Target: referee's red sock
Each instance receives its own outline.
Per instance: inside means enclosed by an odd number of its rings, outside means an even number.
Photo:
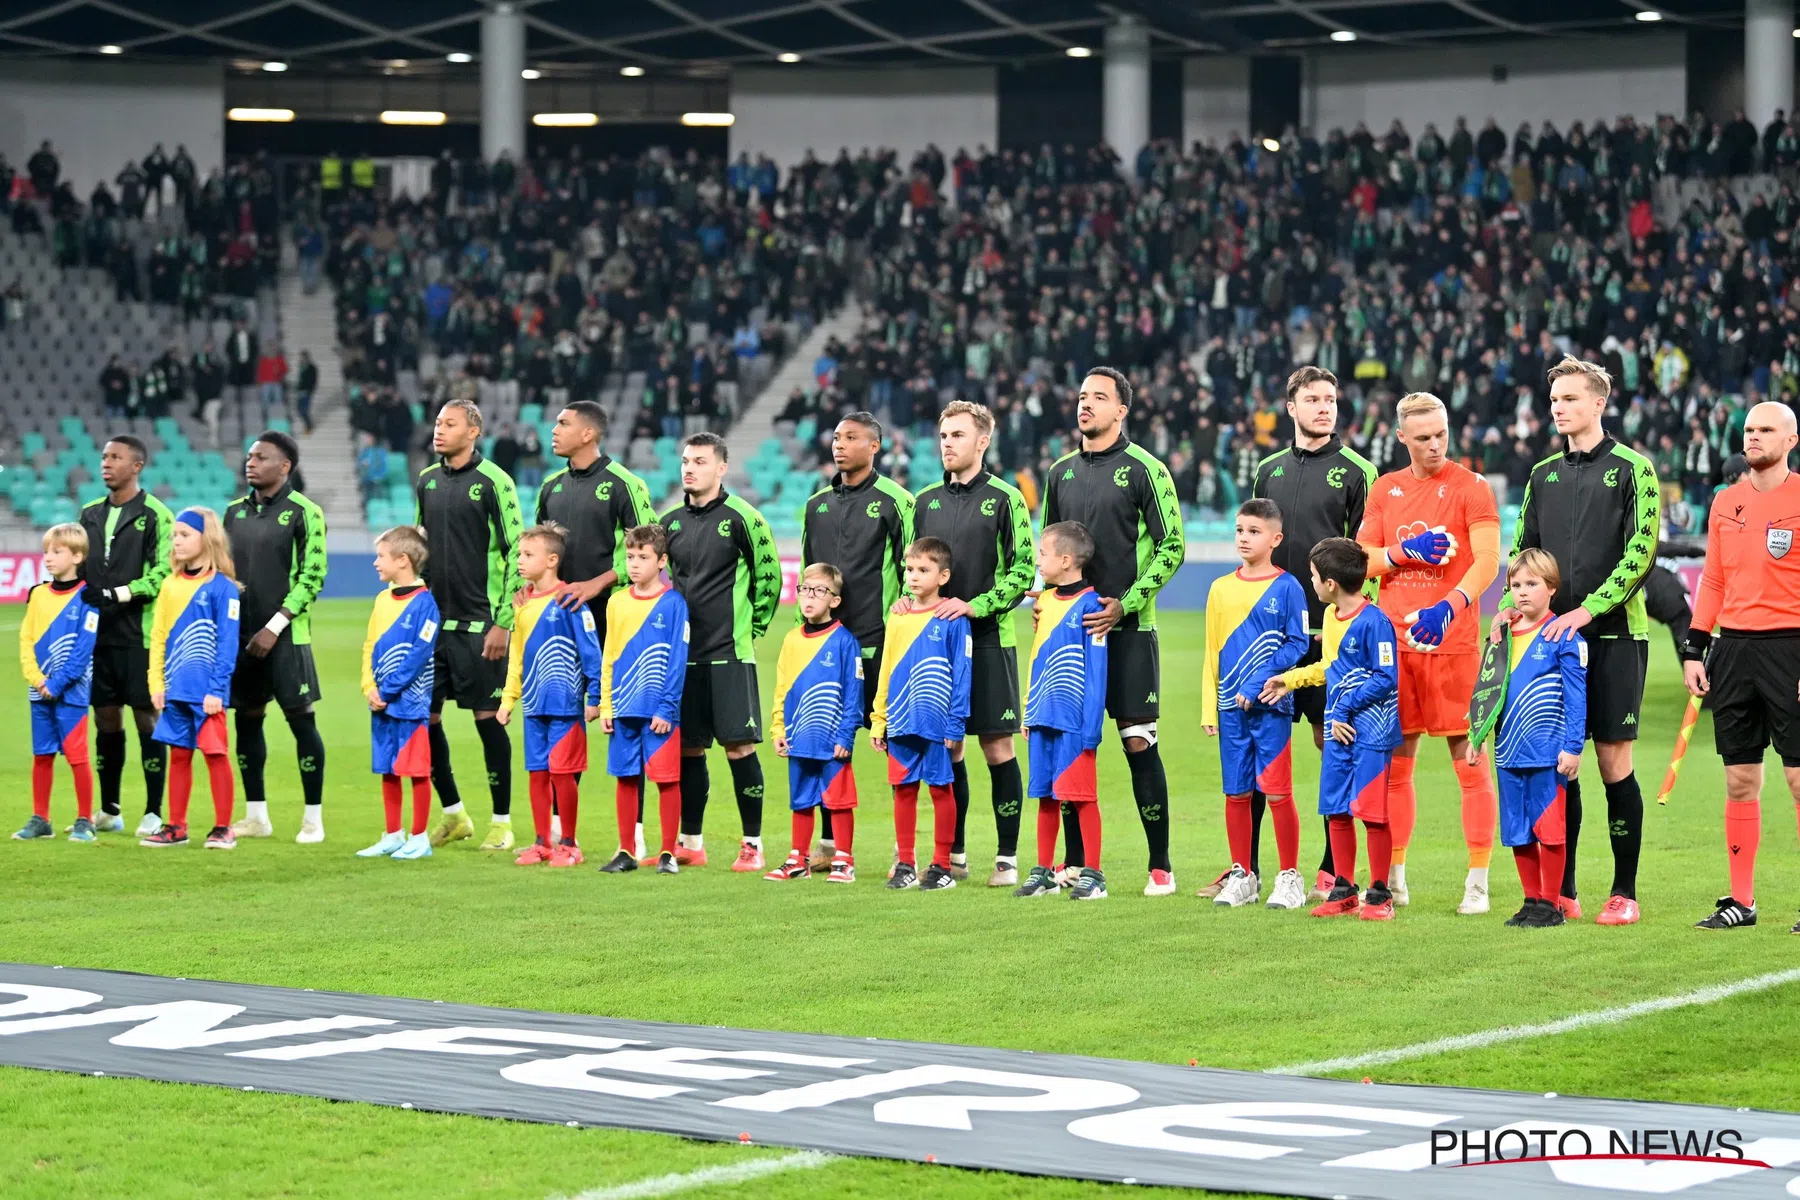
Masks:
[[[432,789],[429,775],[411,779],[412,807],[412,819],[409,832],[415,836],[423,834],[428,827],[432,800]]]
[[[77,814],[79,818],[91,820],[93,813],[94,789],[94,778],[90,764],[84,761],[70,764],[77,805]]]
[[[1226,795],[1225,818],[1228,840],[1228,848],[1232,863],[1248,870],[1251,864],[1253,825],[1251,794]],[[1084,828],[1083,837],[1085,847],[1086,833]]]
[[[1049,798],[1039,798],[1038,803],[1037,840],[1037,866],[1048,870],[1052,866],[1056,849],[1058,835],[1061,830],[1061,816],[1059,802]]]
[[[399,832],[401,828],[402,812],[402,792],[400,778],[394,774],[383,774],[381,780],[385,822],[384,831],[390,834]]]
[[[49,816],[51,794],[53,782],[55,755],[35,755],[33,759],[32,784],[32,796],[33,812],[37,817],[47,820]]]
[[[901,863],[916,867],[916,850],[919,784],[907,783],[894,786],[894,816],[896,836],[896,850]]]
[[[1280,871],[1297,870],[1299,849],[1300,827],[1297,811],[1292,795],[1267,795],[1266,800],[1275,836]]]
[[[1725,808],[1725,830],[1728,850],[1732,897],[1746,907],[1754,907],[1754,886],[1755,864],[1761,836],[1761,806],[1759,798],[1746,801],[1727,801]]]
[[[561,839],[564,845],[577,845],[576,833],[579,805],[579,781],[573,773],[556,773],[551,776],[553,798],[560,823]],[[623,847],[630,851],[635,849],[635,818],[632,825],[632,835]]]
[[[933,809],[933,864],[946,871],[951,868],[951,856],[955,843],[957,808],[954,792],[949,785],[929,785],[929,793]]]
[[[1542,881],[1546,878],[1541,862],[1538,843],[1534,842],[1512,848],[1518,873],[1524,897],[1528,900],[1540,900],[1545,898],[1542,889]],[[1560,889],[1560,870],[1556,882]]]
[[[1101,871],[1101,843],[1102,831],[1100,811],[1097,800],[1075,804],[1082,835],[1085,865],[1096,871]],[[1247,796],[1245,806],[1247,813],[1249,805]]]
[[[548,771],[529,771],[528,776],[528,796],[533,819],[535,841],[549,845],[549,837],[553,791]]]

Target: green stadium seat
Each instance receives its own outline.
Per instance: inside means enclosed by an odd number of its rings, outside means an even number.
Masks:
[[[22,435],[21,440],[21,452],[27,460],[34,458],[47,449],[47,441],[43,434],[32,430]]]
[[[537,403],[529,403],[520,406],[518,419],[521,424],[540,425],[544,420],[544,405]]]

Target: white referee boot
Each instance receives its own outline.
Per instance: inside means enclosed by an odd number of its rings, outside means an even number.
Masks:
[[[304,807],[303,821],[295,840],[299,844],[318,844],[326,840],[322,819],[321,805],[309,805]]]

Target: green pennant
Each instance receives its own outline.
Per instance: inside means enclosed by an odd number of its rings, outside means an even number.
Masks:
[[[1471,697],[1469,714],[1470,736],[1475,745],[1480,746],[1493,731],[1505,702],[1511,663],[1510,648],[1512,634],[1509,626],[1498,643],[1488,642],[1485,646],[1476,685]]]

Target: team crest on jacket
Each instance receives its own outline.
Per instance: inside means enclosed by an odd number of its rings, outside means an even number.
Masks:
[[[1771,557],[1778,560],[1784,558],[1789,552],[1792,546],[1794,535],[1791,529],[1769,528],[1766,534],[1766,546]]]

